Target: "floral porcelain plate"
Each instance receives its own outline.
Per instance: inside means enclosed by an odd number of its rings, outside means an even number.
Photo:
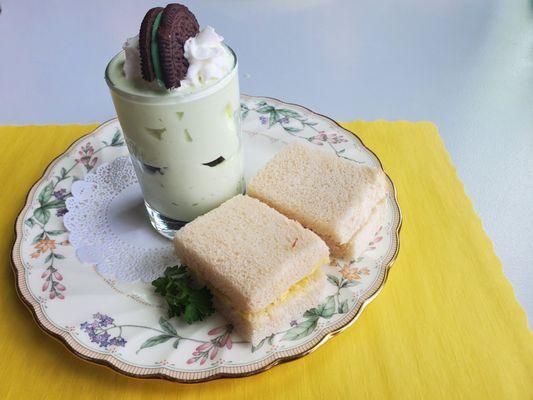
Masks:
[[[126,375],[144,378],[161,378],[183,382],[196,382],[225,377],[239,377],[261,372],[277,364],[304,356],[353,323],[366,305],[373,299],[385,282],[390,267],[398,253],[401,217],[393,184],[389,179],[388,214],[386,222],[375,234],[364,253],[355,260],[337,261],[324,267],[328,281],[328,290],[317,306],[286,326],[284,330],[266,338],[255,346],[242,341],[219,315],[215,314],[204,321],[190,326],[175,318],[168,320],[163,305],[150,284],[142,281],[127,282],[108,277],[92,264],[79,261],[63,221],[74,182],[84,179],[102,164],[110,163],[127,154],[119,123],[116,119],[105,123],[73,144],[65,153],[52,162],[42,177],[29,192],[26,203],[16,221],[16,239],[12,254],[19,295],[32,312],[39,326],[47,333],[60,340],[75,354],[85,359],[108,366]],[[282,147],[291,141],[302,140],[356,163],[382,168],[379,160],[356,136],[329,119],[298,105],[288,104],[272,98],[242,96],[241,110],[243,137],[246,154],[246,174],[248,178]],[[139,224],[150,224],[147,220],[141,220]]]

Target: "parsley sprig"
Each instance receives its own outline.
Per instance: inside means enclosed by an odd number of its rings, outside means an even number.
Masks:
[[[168,314],[169,318],[183,315],[184,320],[189,324],[202,320],[214,312],[214,308],[212,302],[212,293],[205,287],[198,289],[194,288],[192,280],[187,271],[187,267],[182,265],[167,268],[163,276],[153,281],[152,284],[155,288],[155,292],[163,296],[168,304]]]

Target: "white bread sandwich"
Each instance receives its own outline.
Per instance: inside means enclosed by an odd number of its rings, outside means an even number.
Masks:
[[[387,209],[386,201],[387,183],[385,174],[379,169],[360,165],[332,154],[315,149],[309,145],[296,140],[283,149],[252,178],[247,187],[247,194],[260,200],[292,219],[296,220],[322,237],[329,247],[333,256],[337,258],[355,258],[365,250],[372,236],[383,222]]]
[[[329,262],[329,248],[316,234],[256,199],[244,195],[238,195],[215,209],[199,217],[178,231],[174,239],[176,251],[181,261],[201,284],[206,284],[213,294],[215,308],[224,315],[245,340],[256,343],[263,338],[281,330],[307,310],[318,304],[326,282],[321,266]]]

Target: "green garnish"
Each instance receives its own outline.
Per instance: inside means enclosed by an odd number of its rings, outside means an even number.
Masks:
[[[184,320],[189,324],[202,320],[215,312],[212,302],[212,293],[205,287],[197,289],[192,286],[192,280],[187,271],[187,267],[183,265],[178,266],[168,267],[165,271],[164,276],[156,279],[151,283],[155,288],[155,292],[163,296],[168,304],[168,317],[171,318],[177,316],[183,315]]]

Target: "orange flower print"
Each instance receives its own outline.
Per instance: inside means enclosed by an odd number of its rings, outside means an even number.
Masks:
[[[361,280],[363,275],[369,275],[370,272],[367,267],[363,268],[351,268],[347,266],[344,266],[340,271],[341,275],[347,280],[352,281],[356,281]]]
[[[56,248],[56,244],[55,240],[47,239],[40,239],[33,247],[37,250],[36,251],[30,254],[31,258],[35,259],[39,257],[41,254],[45,253],[49,250],[53,250]]]
[[[38,253],[44,253],[48,251],[49,250],[53,250],[56,248],[56,244],[55,240],[47,239],[42,239],[37,242],[34,247],[35,247]]]

